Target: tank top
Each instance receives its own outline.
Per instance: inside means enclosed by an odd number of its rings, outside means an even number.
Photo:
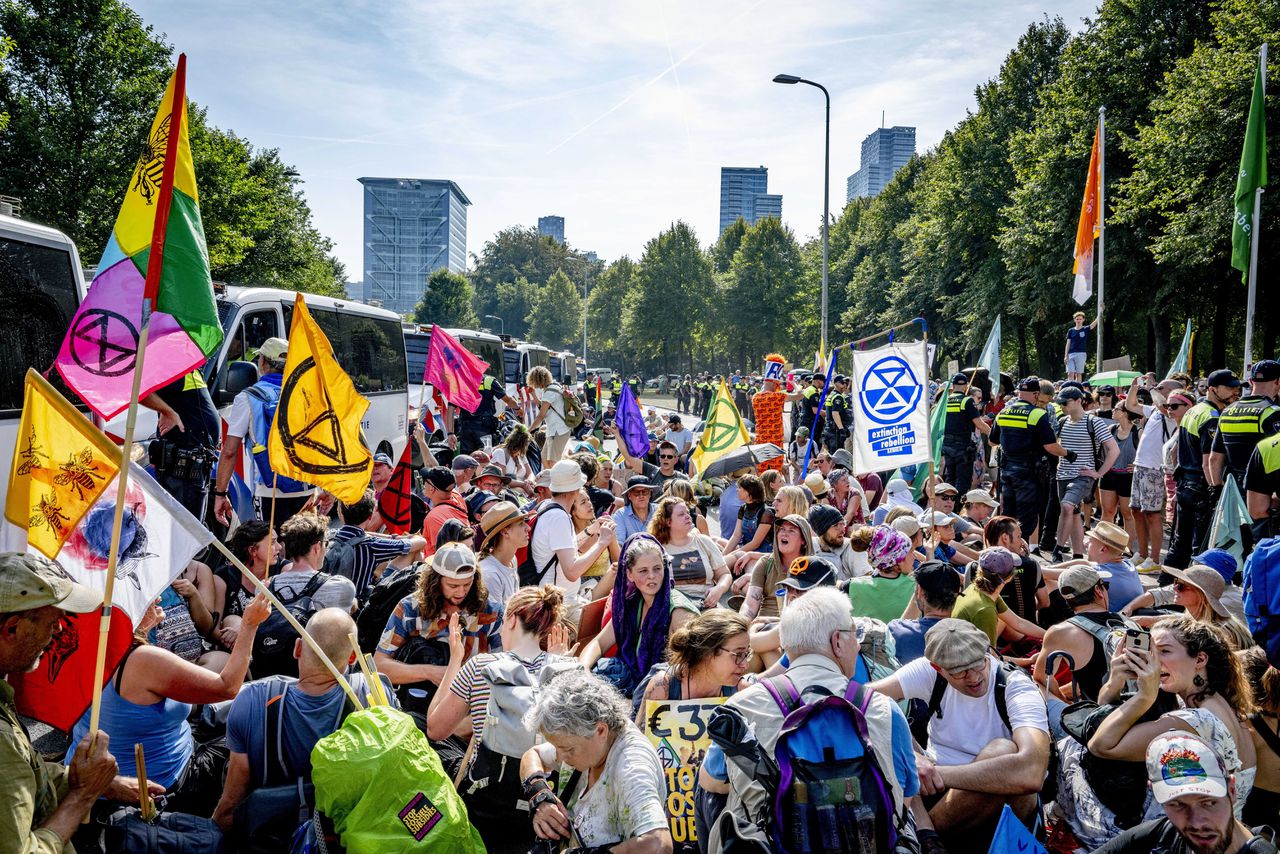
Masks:
[[[1141,432],[1135,428],[1131,428],[1129,436],[1123,440],[1119,438],[1113,426],[1111,432],[1119,447],[1119,455],[1111,468],[1111,472],[1122,473],[1131,473],[1136,455]]]
[[[1099,640],[1091,636],[1093,647],[1093,653],[1087,665],[1075,669],[1073,677],[1080,693],[1091,700],[1095,701],[1108,675],[1109,665],[1107,652]],[[1116,619],[1115,615],[1105,612],[1083,612],[1073,615],[1101,626],[1107,626],[1109,622]]]

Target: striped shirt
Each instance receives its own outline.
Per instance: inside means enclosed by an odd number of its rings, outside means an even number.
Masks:
[[[491,685],[481,672],[483,668],[503,655],[508,655],[520,662],[531,675],[536,676],[547,660],[547,653],[541,653],[531,661],[527,661],[512,653],[487,653],[474,656],[466,660],[449,687],[450,692],[468,704],[473,730],[473,737],[478,738],[482,736],[487,708],[491,692]]]
[[[1059,458],[1056,478],[1060,481],[1070,480],[1079,476],[1082,469],[1095,467],[1098,461],[1095,460],[1095,444],[1101,445],[1105,438],[1109,438],[1109,433],[1098,419],[1087,413],[1077,421],[1073,421],[1068,417],[1064,417],[1059,428],[1058,441],[1065,449],[1076,452],[1077,456],[1076,462],[1068,462],[1066,458]]]
[[[354,565],[350,579],[356,587],[357,595],[362,601],[373,580],[373,575],[377,566],[409,552],[411,545],[409,540],[373,535],[368,535],[354,546]],[[362,529],[352,525],[343,525],[332,534],[331,543],[338,542],[349,542],[367,533]]]

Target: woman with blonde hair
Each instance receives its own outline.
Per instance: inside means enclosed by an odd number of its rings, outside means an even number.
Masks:
[[[527,454],[531,438],[529,429],[521,423],[516,423],[510,433],[493,452],[491,462],[504,470],[512,479],[509,487],[531,497],[534,493],[533,480],[534,475]]]
[[[1218,571],[1206,566],[1194,565],[1186,569],[1167,568],[1166,572],[1174,577],[1174,603],[1182,607],[1186,613],[1198,621],[1210,624],[1222,629],[1235,651],[1246,650],[1256,645],[1246,626],[1233,616],[1222,600],[1227,584]],[[1148,623],[1148,619],[1138,618],[1139,624]]]
[[[536,366],[527,374],[526,383],[533,390],[538,406],[537,414],[528,427],[531,433],[541,426],[545,428],[546,440],[541,450],[541,459],[543,467],[549,467],[562,458],[572,433],[566,422],[566,397],[568,393],[561,385],[554,382],[548,367]]]
[[[715,607],[727,593],[732,581],[725,559],[714,540],[697,530],[688,503],[672,494],[659,500],[650,516],[648,531],[661,545],[670,560],[675,588],[700,607]]]
[[[710,535],[706,519],[699,505],[691,482],[683,478],[674,478],[665,484],[662,491],[663,496],[672,496],[681,500],[687,505],[694,520],[698,531],[704,535]]]
[[[768,503],[772,503],[773,499],[780,488],[785,485],[783,478],[780,472],[773,469],[769,469],[760,474],[761,481],[764,488],[764,500]]]
[[[585,489],[580,489],[574,500],[570,514],[576,535],[584,535],[592,540],[598,536],[600,523],[594,512],[590,496]],[[611,568],[618,559],[620,548],[615,537],[606,550],[601,551],[596,560],[582,575],[583,592],[600,583],[610,572]],[[590,597],[594,599],[601,598],[608,589]]]

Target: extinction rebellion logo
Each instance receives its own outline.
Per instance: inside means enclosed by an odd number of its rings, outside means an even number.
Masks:
[[[884,457],[910,454],[916,440],[915,432],[906,420],[914,411],[923,393],[923,388],[908,362],[897,356],[888,356],[874,363],[865,374],[859,394],[864,415],[880,426],[868,429],[868,443],[877,455]]]

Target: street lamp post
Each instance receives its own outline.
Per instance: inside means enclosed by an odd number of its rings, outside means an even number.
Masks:
[[[828,90],[820,84],[791,74],[777,74],[772,82],[790,85],[802,83],[816,87],[823,92],[825,99],[825,142],[824,165],[824,211],[822,227],[822,280],[821,303],[821,350],[825,356],[828,334],[828,288],[829,208],[830,130],[830,96]]]
[[[500,325],[500,334],[505,334],[505,323],[503,318],[499,316],[491,315],[485,315],[483,319],[490,319],[497,320]]]

